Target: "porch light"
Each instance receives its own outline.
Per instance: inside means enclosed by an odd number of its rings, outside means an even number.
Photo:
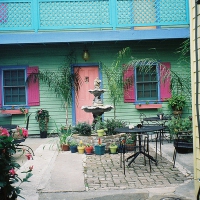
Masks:
[[[87,49],[83,50],[83,52],[82,57],[84,61],[85,59],[85,63],[88,59],[89,61],[89,53]]]

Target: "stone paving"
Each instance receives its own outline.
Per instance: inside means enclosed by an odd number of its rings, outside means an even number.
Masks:
[[[177,168],[173,168],[173,164],[165,158],[158,155],[158,163],[157,167],[154,163],[151,163],[152,168],[151,173],[148,161],[145,167],[144,162],[144,158],[142,155],[137,157],[134,163],[132,163],[130,167],[126,167],[125,171],[126,175],[124,175],[123,170],[120,166],[120,154],[105,154],[101,156],[92,154],[94,155],[87,155],[83,161],[84,165],[84,170],[86,190],[93,190],[124,189],[131,189],[129,188],[139,189],[146,188],[175,186],[178,185],[191,178],[188,174],[184,174]],[[125,154],[126,158],[134,152],[130,152]],[[156,153],[151,151],[151,156]],[[125,164],[127,165],[127,161]]]

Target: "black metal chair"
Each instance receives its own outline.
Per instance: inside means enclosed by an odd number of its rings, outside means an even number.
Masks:
[[[23,141],[24,143],[26,139],[24,136],[23,138],[17,139],[18,138],[14,139],[14,142],[16,149],[22,150],[22,149],[26,151],[34,156],[35,155],[34,152],[30,146],[23,144]],[[29,123],[29,119],[31,114],[30,113],[27,117],[26,128],[28,131]],[[33,160],[33,157],[32,158]]]
[[[182,152],[183,153],[191,152],[193,149],[192,134],[191,132],[185,133],[187,132],[178,134],[177,139],[174,139],[174,146],[173,163],[173,169],[175,166],[176,159],[177,153],[177,152],[180,153]],[[190,140],[189,142],[187,141]]]

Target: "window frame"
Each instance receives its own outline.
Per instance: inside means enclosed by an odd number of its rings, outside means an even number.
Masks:
[[[159,101],[142,101],[140,102],[136,101],[135,90],[135,84],[136,86],[135,79],[135,67],[130,65],[124,72],[123,77],[124,81],[131,78],[133,79],[133,84],[129,87],[124,89],[124,103],[132,103],[136,105],[141,105],[146,104],[144,105],[150,104],[154,106],[157,104],[158,106],[159,104],[161,105],[162,103],[167,101],[167,99],[171,97],[171,91],[170,87],[171,83],[171,74],[170,76],[171,63],[169,62],[156,62],[156,63],[158,66],[159,72],[159,89],[158,93],[159,97]],[[163,81],[163,77],[166,77],[165,80],[166,81]],[[166,74],[168,74],[167,78],[166,76]]]
[[[159,85],[160,77],[160,70],[159,65],[155,63],[154,66],[155,64],[156,70],[156,77],[157,87],[156,85],[157,89],[157,99],[150,99],[150,98],[138,100],[138,86],[137,75],[137,71],[139,67],[134,68],[134,77],[135,91],[134,89],[135,95],[135,104],[148,104],[146,103],[151,104],[152,102],[152,104],[156,102],[160,102],[160,83]],[[143,92],[145,92],[144,89]]]
[[[13,65],[13,67],[5,68],[1,68],[2,74],[2,89],[1,87],[2,91],[2,108],[9,108],[14,106],[15,107],[24,107],[28,106],[28,89],[26,83],[24,84],[25,86],[25,104],[19,104],[5,105],[5,99],[4,86],[5,88],[3,81],[4,83],[4,71],[19,70],[24,70],[24,80],[26,80],[27,76],[27,66],[14,67]]]

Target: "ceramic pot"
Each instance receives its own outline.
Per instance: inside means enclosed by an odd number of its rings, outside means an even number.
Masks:
[[[79,155],[80,154],[84,154],[84,152],[85,146],[78,146],[77,148],[78,150]]]
[[[77,151],[77,146],[70,146],[70,149],[71,153],[76,153]]]
[[[99,137],[105,136],[104,135],[104,129],[99,129],[98,131],[97,129],[97,133]]]
[[[105,145],[95,145],[95,154],[98,155],[104,155],[105,153]]]
[[[117,152],[117,147],[118,149],[117,145],[113,146],[110,146],[110,153],[112,154],[116,154]]]

